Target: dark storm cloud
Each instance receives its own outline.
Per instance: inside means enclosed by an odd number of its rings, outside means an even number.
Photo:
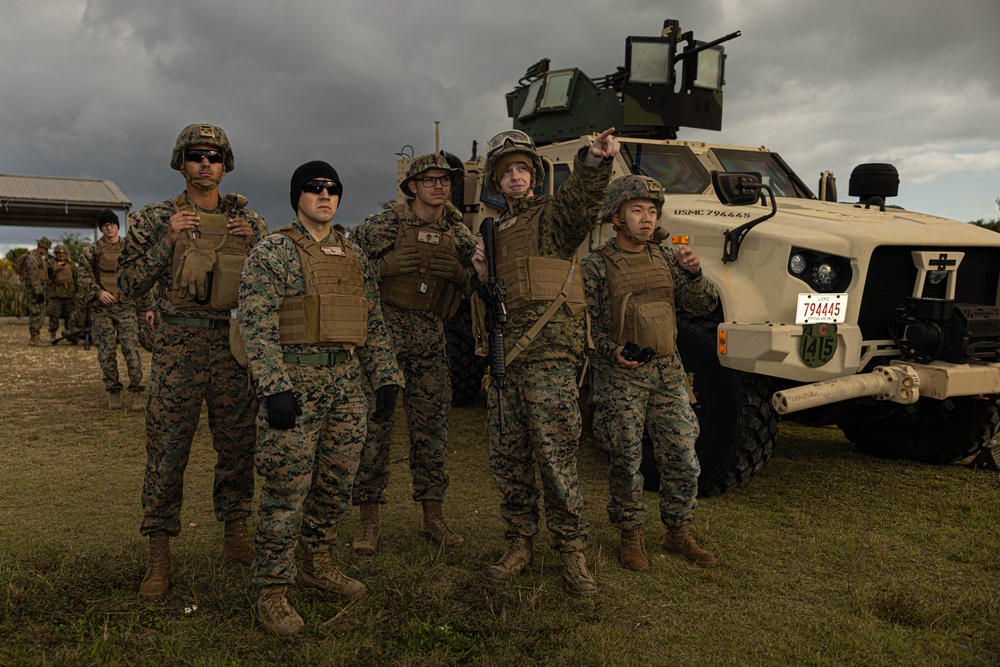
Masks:
[[[441,147],[464,158],[495,131],[509,126],[503,98],[531,63],[548,56],[554,68],[577,66],[592,76],[607,74],[623,63],[625,36],[657,34],[664,18],[676,18],[703,41],[740,29],[744,36],[728,44],[725,129],[722,133],[688,132],[681,137],[776,148],[811,182],[821,169],[835,169],[844,181],[853,165],[865,160],[895,160],[906,183],[933,183],[938,173],[992,173],[993,190],[972,195],[992,205],[1000,156],[993,120],[1000,114],[1000,53],[994,36],[1000,25],[1000,2],[937,2],[756,0],[752,2],[547,2],[425,1],[307,2],[243,1],[142,3],[120,0],[39,0],[7,6],[0,28],[0,54],[7,65],[0,73],[0,172],[113,179],[137,206],[177,194],[184,181],[167,166],[175,135],[190,121],[220,124],[233,140],[237,165],[222,187],[244,193],[274,227],[288,222],[287,183],[293,168],[310,159],[333,162],[346,184],[339,220],[353,225],[394,195],[396,152],[409,143],[418,154],[434,149],[434,121],[441,121]],[[0,231],[0,244],[36,238],[35,230]],[[958,208],[938,214],[966,215]]]

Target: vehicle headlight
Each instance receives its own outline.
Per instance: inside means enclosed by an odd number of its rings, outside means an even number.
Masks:
[[[800,247],[791,247],[786,268],[789,275],[807,284],[812,291],[826,293],[846,291],[852,280],[852,274],[851,261],[847,258]]]
[[[797,253],[792,255],[789,261],[789,270],[793,275],[800,276],[804,273],[808,265],[808,259],[801,253]]]
[[[815,285],[820,291],[832,291],[837,284],[839,279],[839,273],[836,266],[830,262],[823,262],[816,265],[813,269],[812,274],[812,278]]]

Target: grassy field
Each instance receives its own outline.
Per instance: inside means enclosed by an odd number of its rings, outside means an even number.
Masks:
[[[205,422],[200,427],[188,471],[182,535],[173,541],[174,585],[165,598],[146,602],[136,591],[144,570],[146,545],[138,533],[145,440],[141,413],[107,413],[94,351],[70,346],[29,348],[26,324],[0,326],[0,665],[130,664],[585,665],[996,665],[1000,658],[1000,475],[959,465],[936,467],[862,457],[834,430],[782,425],[781,440],[767,468],[746,487],[701,501],[695,524],[704,544],[721,558],[722,567],[704,571],[657,551],[663,528],[653,519],[647,525],[652,572],[627,573],[616,562],[617,534],[606,521],[606,463],[589,440],[581,444],[580,472],[591,536],[587,556],[601,590],[593,600],[567,597],[546,533],[538,538],[531,570],[500,586],[483,581],[479,571],[504,548],[497,493],[488,473],[483,406],[454,410],[451,421],[450,486],[446,515],[468,541],[464,549],[442,552],[416,537],[420,510],[411,502],[403,431],[395,432],[393,474],[379,555],[373,558],[356,557],[348,547],[358,520],[354,510],[344,520],[335,557],[347,572],[367,584],[369,595],[349,605],[315,591],[293,590],[290,597],[308,625],[293,641],[265,632],[252,614],[254,596],[246,570],[220,563],[221,528],[211,511],[211,471],[214,460]]]

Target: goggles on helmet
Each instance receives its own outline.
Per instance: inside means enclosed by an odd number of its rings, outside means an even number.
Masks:
[[[498,133],[488,140],[487,145],[487,152],[488,154],[505,147],[510,146],[534,150],[534,144],[530,137],[522,131],[513,129],[503,131]]]

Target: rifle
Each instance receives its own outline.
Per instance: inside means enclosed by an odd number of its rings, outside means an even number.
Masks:
[[[481,223],[480,230],[483,239],[484,249],[487,265],[487,281],[479,285],[479,293],[485,304],[485,322],[489,337],[488,345],[489,349],[488,355],[479,362],[483,367],[489,367],[490,383],[496,386],[497,394],[497,410],[500,435],[504,435],[506,430],[503,409],[503,391],[507,383],[505,365],[505,352],[503,338],[503,327],[507,320],[506,308],[504,303],[506,292],[502,279],[497,276],[496,265],[495,226],[493,217],[488,217]]]

